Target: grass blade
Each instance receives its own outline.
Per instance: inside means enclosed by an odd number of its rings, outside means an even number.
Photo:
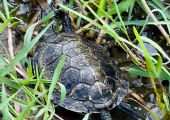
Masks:
[[[49,5],[52,1],[53,0],[47,0],[47,2]]]
[[[169,101],[167,95],[163,92],[163,98],[165,105],[166,109],[170,114]]]
[[[14,18],[10,18],[6,20],[0,27],[0,34],[6,27],[6,26],[10,25],[9,24],[13,19]]]
[[[75,11],[71,9],[66,7],[63,5],[59,4],[60,7],[65,9],[81,17],[94,25],[101,29],[105,30],[105,28],[93,20]]]
[[[0,10],[0,19],[1,17],[3,21],[6,21],[6,18],[2,12]]]
[[[2,99],[1,97],[2,101],[2,104],[0,104],[4,107],[1,108],[3,115],[3,119],[6,120],[10,120],[10,118],[8,114],[9,113],[8,104],[5,104],[7,100],[5,88],[4,83],[2,85]]]
[[[7,0],[3,0],[3,3],[5,11],[7,18],[8,19],[10,18],[10,14],[9,11],[8,7],[7,3],[8,5]]]
[[[88,113],[87,113],[82,120],[88,120],[90,114]]]
[[[139,68],[138,66],[134,65],[132,66],[130,66],[130,68],[128,70],[129,73],[133,75],[141,76],[145,77],[149,77],[148,71],[147,70],[145,71]],[[159,78],[163,80],[168,80],[170,83],[170,77],[167,73],[162,70],[161,70]],[[155,78],[156,78],[156,76],[152,76]]]
[[[119,4],[118,3],[118,8],[120,12],[121,13],[126,10],[133,4],[134,4],[136,0],[124,0],[124,1]],[[110,14],[108,15],[117,14],[116,9],[117,8],[112,8],[111,10],[106,13]]]
[[[0,55],[0,63],[4,64],[4,65],[8,66],[8,64],[6,60]]]
[[[20,89],[20,86],[14,82],[7,78],[2,76],[0,76],[0,84],[4,83],[4,84],[13,88]]]
[[[56,69],[55,69],[51,84],[49,90],[48,97],[47,106],[47,108],[50,103],[52,94],[52,92],[53,92],[58,80],[63,66],[66,58],[66,55],[63,55],[61,58],[59,63]]]
[[[160,75],[162,68],[162,60],[161,56],[158,56],[158,58],[156,68],[157,76],[161,76]]]
[[[0,103],[0,108],[2,111],[3,108],[3,106],[4,108],[6,104],[7,105],[16,95],[17,94],[21,91],[22,88],[20,88],[17,92],[8,98],[7,99],[7,95],[6,94],[6,99],[1,105]],[[2,97],[4,93],[2,91]]]
[[[37,98],[32,100],[28,105],[20,114],[17,118],[16,120],[23,120],[29,112],[30,110],[38,99],[39,97],[46,93],[46,91],[42,91],[44,92],[40,94]]]
[[[41,37],[46,31],[53,23],[55,21],[53,21],[45,27],[31,42],[17,54],[13,60],[14,65],[16,65],[20,60],[24,58],[24,57],[33,47],[38,41]]]
[[[106,5],[106,0],[99,0],[99,8],[101,8],[97,10],[97,15],[100,16],[103,14],[101,10],[101,9],[105,11]]]
[[[141,47],[143,50],[145,57],[146,65],[148,69],[152,70],[153,74],[156,75],[158,74],[156,74],[156,70],[155,66],[152,61],[150,56],[145,47],[137,31],[135,27],[133,27],[134,32],[138,41],[139,42]]]
[[[47,109],[43,108],[42,109],[41,108],[37,114],[36,113],[35,119],[36,119],[42,115],[45,111]]]
[[[64,101],[66,94],[66,90],[64,85],[58,82],[57,84],[59,85],[61,90],[61,94],[60,103],[58,104],[62,104]]]

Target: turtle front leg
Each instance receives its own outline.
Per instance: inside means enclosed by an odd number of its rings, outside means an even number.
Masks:
[[[111,116],[110,111],[105,111],[104,109],[101,114],[101,119],[104,120],[112,120]]]

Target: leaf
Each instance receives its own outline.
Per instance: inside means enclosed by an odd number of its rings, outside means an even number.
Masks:
[[[8,105],[10,112],[9,115],[11,118],[13,118],[12,120],[16,120],[16,119],[14,119],[13,115],[15,116],[18,116],[18,114],[9,103]],[[11,112],[13,115],[11,115]]]
[[[134,4],[136,0],[124,0],[124,1],[118,4],[118,8],[120,12],[121,13],[126,10],[133,4]],[[108,15],[117,14],[116,9],[115,7],[113,8],[109,11],[106,13],[110,14]]]
[[[5,20],[6,22],[6,18],[2,12],[0,10],[0,16],[4,22]]]
[[[13,19],[14,18],[10,18],[6,20],[0,27],[0,34],[6,27],[6,26],[10,25],[9,24]]]
[[[50,12],[50,13],[40,20],[39,24],[40,22],[40,24],[45,22],[54,17],[55,16],[55,12],[53,11]]]
[[[82,120],[88,120],[90,114],[88,113],[87,113]]]
[[[66,96],[66,89],[64,85],[58,82],[57,84],[59,85],[61,90],[61,94],[60,103],[58,104],[62,104],[63,103]]]
[[[20,87],[18,86],[19,85],[9,79],[5,77],[1,76],[0,77],[0,84],[4,83],[4,84],[9,86],[13,88],[20,89]]]
[[[45,108],[41,108],[43,109],[40,109],[38,113],[36,114],[35,119],[36,119],[42,115],[45,111]]]
[[[157,43],[150,39],[146,37],[142,36],[139,37],[144,41],[149,43],[157,49],[169,62],[170,60],[169,56],[164,52],[164,51]]]
[[[97,10],[97,15],[100,16],[103,14],[101,10],[101,9],[105,11],[106,5],[106,0],[99,0],[99,8],[101,8]]]
[[[37,22],[33,24],[28,28],[24,37],[24,47],[26,47],[30,42],[32,37],[32,33],[33,33],[35,26],[40,22]]]
[[[156,68],[157,75],[159,78],[162,68],[162,60],[161,56],[158,56],[158,58]]]
[[[62,55],[61,59],[60,59],[59,63],[56,68],[54,72],[54,73],[51,84],[49,90],[48,97],[47,106],[47,108],[50,103],[52,94],[52,92],[53,92],[58,80],[63,66],[66,58],[66,55]],[[59,82],[58,84],[62,86],[61,88],[65,89],[64,85],[63,87]],[[62,93],[61,93],[62,95],[64,94]]]
[[[44,92],[40,94],[37,98],[32,100],[27,106],[20,114],[17,118],[16,120],[23,120],[29,112],[30,110],[33,106],[39,97],[46,93],[46,91],[44,91]]]
[[[169,100],[166,94],[163,92],[163,98],[165,105],[166,108],[168,112],[170,112],[169,105]]]
[[[24,46],[26,46],[30,43],[32,36],[31,36],[33,32],[35,27],[36,27],[37,24],[39,24],[43,23],[47,21],[51,18],[55,16],[55,15],[54,11],[51,11],[50,13],[39,21],[33,24],[28,28],[24,37]],[[30,36],[30,34],[31,34],[31,35]]]
[[[44,28],[31,42],[17,54],[13,60],[14,65],[16,65],[20,60],[24,58],[24,57],[33,47],[38,41],[41,37],[46,31],[53,23],[54,21],[51,22],[51,23],[47,25],[48,26]]]
[[[140,44],[140,45],[143,50],[145,57],[146,65],[148,69],[152,71],[151,72],[155,75],[157,75],[156,70],[155,66],[152,60],[151,59],[151,58],[144,45],[135,27],[133,27],[133,30],[137,39]],[[149,72],[151,71],[147,71]],[[159,76],[157,76],[157,77],[158,77]]]
[[[7,0],[3,0],[3,3],[5,11],[7,18],[8,19],[10,18],[10,14],[9,11],[8,7],[7,3],[8,5]]]
[[[134,65],[135,66],[130,66],[130,68],[128,70],[129,73],[133,75],[136,75],[145,77],[149,77],[148,71],[147,70],[145,71],[139,68],[138,66]],[[167,73],[162,70],[161,71],[159,78],[164,80],[168,80],[170,83],[170,77]],[[152,77],[156,78],[156,76],[154,76]]]
[[[0,55],[0,63],[4,64],[4,65],[8,66],[8,64],[6,60],[1,56],[3,55]]]
[[[32,98],[30,99],[36,99],[36,97],[32,94],[33,90],[29,91],[31,90],[29,89],[25,86],[24,86],[19,82],[18,78],[17,78],[11,74],[9,72],[9,74],[17,84],[21,87],[23,87],[23,91],[28,95],[30,95],[28,96]],[[37,98],[36,102],[43,106],[44,107],[45,107]],[[44,91],[42,92],[46,92],[48,91]]]
[[[5,86],[4,86],[4,83],[2,83],[2,97],[1,100],[2,100],[1,106],[3,107],[1,109],[3,114],[3,118],[4,120],[10,120],[8,113],[9,113],[8,104],[5,104],[6,101],[7,100],[7,97],[6,96]],[[3,108],[3,109],[2,109]]]
[[[54,106],[52,106],[52,110],[50,115],[48,119],[48,120],[52,120],[54,115],[55,115],[55,110]]]
[[[49,5],[52,1],[53,0],[47,0],[47,2]]]
[[[5,105],[7,105],[16,95],[17,94],[21,91],[22,88],[20,88],[17,92],[8,98],[6,98],[6,100],[1,104],[0,105],[0,110],[4,109],[2,108],[5,107]],[[2,93],[2,97],[4,95],[3,91]],[[7,95],[6,94],[6,96],[7,96]]]

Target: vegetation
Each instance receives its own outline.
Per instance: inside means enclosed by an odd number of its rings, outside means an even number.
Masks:
[[[124,0],[118,3],[114,0],[100,0],[96,1],[92,0],[86,1],[85,0],[75,1],[79,7],[80,11],[72,10],[73,2],[74,1],[70,0],[69,4],[65,6],[59,2],[58,6],[61,7],[58,9],[66,10],[73,14],[77,15],[77,21],[76,25],[79,29],[82,27],[81,31],[95,31],[95,28],[83,28],[81,25],[82,18],[95,26],[101,30],[99,34],[103,36],[107,34],[111,36],[122,49],[129,55],[136,66],[131,66],[129,69],[129,73],[140,76],[149,77],[153,88],[156,95],[156,105],[158,105],[162,112],[164,120],[168,120],[170,117],[170,113],[169,102],[168,97],[170,93],[170,85],[169,87],[168,94],[163,87],[160,79],[165,79],[170,81],[170,75],[169,70],[163,63],[162,57],[168,61],[170,61],[169,57],[159,45],[152,40],[148,38],[140,35],[145,29],[147,25],[156,25],[166,40],[169,46],[170,44],[170,37],[169,39],[170,30],[169,21],[170,17],[168,7],[169,9],[170,3],[166,7],[158,0],[149,1],[141,0]],[[4,46],[8,58],[7,60],[1,56],[0,57],[1,68],[0,69],[0,82],[2,85],[0,94],[1,96],[1,100],[0,109],[2,112],[4,120],[14,119],[19,120],[25,119],[33,115],[33,110],[39,110],[38,114],[36,114],[35,118],[43,117],[44,120],[48,119],[52,119],[54,116],[60,118],[55,113],[54,106],[51,101],[51,96],[56,84],[61,88],[61,99],[60,103],[62,103],[65,97],[66,91],[64,86],[57,81],[58,79],[65,60],[65,56],[62,57],[59,64],[56,69],[52,80],[47,80],[42,78],[43,74],[43,69],[39,75],[38,68],[37,66],[35,70],[35,75],[33,74],[32,67],[29,60],[28,61],[26,57],[29,51],[33,48],[40,38],[45,32],[53,23],[54,12],[52,11],[45,17],[41,20],[31,25],[27,30],[24,37],[24,47],[15,57],[12,50],[13,49],[8,48],[9,54]],[[22,20],[15,17],[11,17],[7,4],[7,0],[3,0],[5,10],[5,14],[0,11],[0,16],[3,22],[3,23],[0,27],[0,31],[1,33],[6,27],[10,36],[11,32],[11,27],[16,27]],[[132,11],[136,3],[139,5],[147,15],[146,20],[132,20]],[[157,59],[147,52],[147,50],[142,42],[148,42],[156,48],[159,53],[154,54]],[[32,36],[29,35],[33,33],[35,26],[44,23],[46,26],[37,36],[32,39]],[[133,41],[127,30],[126,25],[128,26],[133,25],[131,26],[142,26],[142,29],[138,32],[135,27],[133,27],[133,32],[136,37]],[[25,108],[21,113],[17,113],[16,109],[9,103],[12,102]],[[16,95],[23,90],[27,101],[23,101],[16,98]],[[19,63],[22,61],[28,65],[26,72],[22,69]],[[7,95],[5,86],[9,86],[13,94],[11,96]],[[123,12],[128,10],[128,17],[126,22],[123,18]],[[156,120],[160,119],[157,115],[147,108],[148,107],[142,106],[148,110],[153,115]],[[118,28],[127,38],[122,37],[114,30]],[[138,50],[144,54],[144,58],[139,57],[139,54],[135,51]],[[104,44],[101,39],[97,38],[96,41],[97,44]],[[168,29],[168,34],[164,29],[161,25],[166,25]],[[161,89],[161,92],[158,92],[156,85],[157,83]],[[87,120],[89,115],[90,114],[86,114],[83,120]],[[23,78],[16,76],[18,71]],[[47,83],[49,87],[48,91],[45,87]],[[88,14],[92,14],[94,16],[89,18]],[[9,43],[12,47],[12,42],[9,38]],[[148,6],[149,4],[153,9],[152,11]],[[141,47],[137,46],[137,43],[139,43]],[[48,3],[51,3],[51,0],[48,0]],[[158,15],[154,15],[155,11]],[[163,19],[165,21],[157,21]],[[34,87],[31,86],[33,83]]]

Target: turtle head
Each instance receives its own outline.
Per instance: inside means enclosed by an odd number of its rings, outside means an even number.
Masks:
[[[55,18],[58,18],[56,19],[61,18],[62,22],[63,32],[68,33],[74,33],[74,31],[71,24],[71,20],[68,13],[64,11],[60,10],[54,10],[55,14]]]

